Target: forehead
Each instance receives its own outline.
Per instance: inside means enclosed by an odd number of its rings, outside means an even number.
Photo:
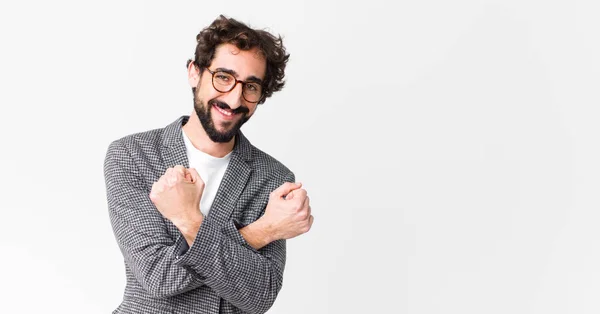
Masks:
[[[264,79],[266,68],[266,60],[258,48],[254,48],[249,50],[242,50],[231,44],[221,44],[216,48],[214,57],[210,66],[212,69],[219,68],[226,68],[234,71],[239,75],[238,79],[242,79],[253,76]]]

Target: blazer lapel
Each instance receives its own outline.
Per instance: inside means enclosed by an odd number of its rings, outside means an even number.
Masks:
[[[252,170],[248,162],[252,157],[252,148],[251,144],[245,137],[241,131],[239,131],[235,138],[235,143],[229,164],[219,186],[218,190],[208,215],[207,219],[214,219],[221,225],[228,221],[242,192],[246,186]],[[161,153],[164,163],[161,175],[165,172],[167,168],[180,164],[189,169],[189,163],[181,131],[182,126],[188,121],[189,116],[182,116],[174,122],[165,127],[163,135],[163,147],[161,147]]]
[[[164,164],[161,175],[165,172],[167,168],[173,167],[176,165],[181,165],[189,169],[189,164],[185,144],[182,135],[182,127],[188,121],[189,117],[187,116],[182,116],[174,122],[165,127],[163,135],[163,145],[161,148],[161,153]]]
[[[189,164],[185,144],[182,135],[182,127],[187,121],[189,117],[183,116],[164,128],[162,148],[160,147],[163,164],[163,168],[159,169],[159,173],[157,173],[156,182],[166,171],[166,169],[179,165],[189,168]],[[174,224],[169,220],[163,217],[164,220],[170,234],[175,238],[180,235],[180,232]]]
[[[251,157],[251,148],[250,144],[240,130],[236,136],[236,141],[228,167],[220,184],[216,195],[209,213],[207,219],[214,219],[220,226],[229,220],[239,198],[246,186],[252,170],[248,162]]]

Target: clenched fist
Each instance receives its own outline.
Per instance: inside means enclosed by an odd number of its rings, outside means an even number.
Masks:
[[[150,194],[150,198],[161,214],[172,222],[177,226],[184,224],[191,220],[197,221],[201,215],[199,207],[200,201],[204,188],[204,182],[200,177],[196,170],[192,168],[188,169],[180,165],[178,165],[172,168],[168,168],[164,175],[160,177],[158,181],[153,184]]]
[[[286,182],[271,193],[264,215],[261,218],[271,231],[273,240],[284,239],[290,239],[309,231],[313,223],[313,218],[309,201],[306,190],[301,188],[301,183],[299,184]]]

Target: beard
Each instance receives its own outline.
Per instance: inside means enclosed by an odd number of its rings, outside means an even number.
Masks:
[[[225,103],[214,99],[208,101],[208,107],[203,101],[199,99],[194,92],[194,109],[206,133],[213,142],[220,143],[226,143],[231,141],[238,132],[242,125],[249,120],[250,116],[248,116],[249,110],[248,108],[241,106],[232,111],[233,115],[239,113],[242,115],[240,119],[235,121],[220,122],[224,130],[223,132],[217,130],[213,119],[211,110],[214,104],[221,109],[231,110],[229,106]]]

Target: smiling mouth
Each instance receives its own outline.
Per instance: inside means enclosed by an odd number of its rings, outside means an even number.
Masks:
[[[226,119],[232,119],[238,114],[233,113],[232,110],[228,110],[224,109],[221,108],[216,105],[213,105],[214,108]]]

